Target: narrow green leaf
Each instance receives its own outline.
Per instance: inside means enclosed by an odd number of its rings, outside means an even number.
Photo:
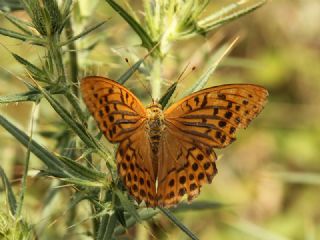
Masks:
[[[27,93],[16,94],[5,96],[0,96],[0,103],[4,104],[7,103],[15,103],[20,102],[31,101],[35,102],[41,99],[41,94],[32,92],[25,92]]]
[[[116,194],[120,201],[122,206],[130,215],[136,219],[136,221],[140,223],[141,221],[141,220],[137,211],[135,207],[133,202],[132,202],[125,196],[123,192],[122,192],[118,189],[114,188],[114,193]]]
[[[1,177],[4,187],[9,205],[11,214],[14,216],[16,212],[17,208],[17,202],[14,194],[10,183],[2,167],[0,165],[0,173]]]
[[[148,220],[150,219],[159,213],[159,209],[145,208],[140,210],[139,211],[138,213],[141,220]],[[124,227],[120,225],[117,226],[115,230],[115,235],[120,235],[126,232],[128,228],[129,228],[136,224],[137,222],[135,217],[130,216],[130,217],[126,219],[126,227]]]
[[[143,220],[147,220],[154,216],[160,212],[159,209],[155,208],[143,208],[145,209],[140,209],[138,213],[140,218]]]
[[[30,160],[30,155],[31,151],[30,150],[30,146],[33,135],[34,127],[35,113],[38,109],[39,105],[39,102],[37,102],[37,103],[33,105],[31,122],[30,125],[30,139],[29,143],[27,147],[26,159],[24,165],[24,170],[21,182],[21,188],[19,200],[19,204],[18,204],[16,213],[15,217],[17,218],[21,216],[21,213],[23,206],[25,196],[27,180],[28,173]]]
[[[0,28],[0,34],[8,37],[14,38],[25,41],[29,38],[29,36],[21,34],[20,33],[9,30],[8,29]]]
[[[61,8],[60,13],[61,11],[61,19],[68,19],[70,15],[70,11],[72,4],[73,1],[71,0],[66,0],[62,2]]]
[[[98,28],[106,23],[106,21],[104,21],[102,22],[97,24],[91,27],[79,34],[71,38],[66,41],[61,43],[60,46],[64,46],[70,44],[72,42],[76,41],[76,40],[81,38],[85,36]]]
[[[94,181],[88,180],[83,179],[75,177],[71,177],[73,178],[61,178],[59,179],[65,182],[81,186],[88,187],[96,187],[100,188],[105,187],[105,186],[106,185],[101,182]]]
[[[57,33],[60,34],[63,28],[63,22],[64,22],[62,18],[58,3],[58,1],[46,0],[42,0],[44,5],[43,8],[47,15],[50,20],[48,21],[47,28],[51,27],[51,34],[53,35]]]
[[[122,75],[120,77],[117,81],[118,83],[123,84],[134,74],[134,72],[138,70],[140,66],[144,61],[144,59],[141,59],[139,60],[133,65]]]
[[[29,29],[30,25],[28,22],[23,21],[20,19],[13,16],[13,15],[1,12],[0,13],[2,13],[5,17],[5,18],[18,28],[26,34],[30,36],[34,35],[33,34]]]
[[[68,125],[80,138],[80,139],[90,147],[92,148],[96,148],[95,142],[93,140],[88,134],[84,127],[75,120],[68,111],[43,88],[39,89],[50,104],[58,114]]]
[[[48,101],[53,108],[59,115],[68,125],[79,137],[87,146],[91,148],[96,149],[101,156],[106,160],[107,167],[110,169],[115,169],[115,165],[114,160],[111,156],[113,154],[103,147],[101,143],[97,142],[93,137],[91,137],[84,127],[74,119],[68,111],[43,88],[38,89],[41,91],[44,96]],[[76,97],[75,100],[77,100]]]
[[[118,220],[123,227],[126,227],[126,222],[124,214],[124,209],[122,208],[116,208],[115,213]]]
[[[96,220],[100,218],[101,217],[105,217],[106,215],[107,219],[109,219],[108,216],[114,211],[107,209],[109,208],[104,208],[103,210],[98,213],[85,218],[80,221],[79,222],[72,225],[67,228],[75,228],[77,226],[82,225],[82,224],[90,219],[96,219]],[[106,224],[102,225],[105,226],[103,229],[102,236],[105,234],[106,226]],[[92,202],[92,198],[91,200],[88,196],[87,201],[88,199],[91,203]],[[104,239],[102,238],[93,238],[96,239]],[[109,203],[108,205],[110,205]]]
[[[36,176],[39,177],[48,177],[65,178],[66,176],[66,174],[60,171],[59,171],[48,169],[44,170],[41,170],[38,172]],[[72,174],[69,174],[69,176],[72,176]]]
[[[82,179],[86,178],[88,180],[100,182],[100,184],[103,184],[107,178],[105,174],[102,173],[86,167],[78,163],[77,162],[66,157],[60,156],[60,160],[69,168],[74,172],[77,174],[75,175],[82,178]]]
[[[70,91],[66,91],[64,95],[65,95],[69,102],[72,106],[79,119],[82,123],[86,122],[87,118],[86,119],[85,115],[80,106],[80,102],[78,97],[72,92]],[[74,85],[73,84],[72,89],[74,89],[76,88],[74,87],[78,85]]]
[[[97,240],[103,240],[104,235],[106,230],[109,219],[110,216],[107,214],[105,214],[105,215],[101,217],[101,221],[100,222],[97,236]]]
[[[4,96],[0,96],[0,104],[10,103],[14,103],[27,101],[31,101],[35,102],[41,99],[42,97],[42,93],[37,90],[33,90],[23,93],[15,94]],[[54,87],[53,88],[49,87],[47,89],[50,93],[51,94],[61,94],[65,92],[65,89]]]
[[[169,88],[165,94],[163,95],[159,101],[159,102],[161,105],[163,109],[165,108],[174,92],[175,92],[178,82],[174,82]]]
[[[106,229],[109,219],[109,217],[111,213],[111,211],[106,211],[108,207],[107,205],[106,207],[106,203],[109,203],[110,209],[108,210],[111,210],[111,203],[113,195],[111,189],[108,189],[105,193],[103,209],[102,211],[95,215],[101,216],[99,225],[96,239],[99,240],[103,240],[103,239]],[[102,216],[101,214],[102,212]]]
[[[17,128],[15,126],[2,116],[0,114],[0,125],[3,127],[11,134],[23,145],[26,147],[28,147],[30,141],[30,151],[34,154],[51,170],[56,171],[60,173],[60,175],[69,176],[66,172],[65,173],[64,167],[60,160],[47,150],[35,141],[30,139],[26,134]]]
[[[39,88],[39,89],[50,104],[53,108],[64,121],[79,137],[87,146],[91,148],[96,149],[101,156],[106,160],[106,163],[109,169],[115,169],[115,164],[113,160],[112,155],[110,152],[106,152],[107,150],[98,142],[92,137],[89,134],[83,126],[74,119],[68,111],[43,88]]]
[[[47,83],[51,82],[50,81],[50,80],[47,76],[45,72],[28,61],[20,56],[16,54],[12,53],[11,53],[16,60],[20,63],[26,67],[26,68],[36,80]]]
[[[204,88],[207,83],[209,79],[216,69],[226,54],[228,54],[236,42],[238,38],[237,38],[230,43],[225,44],[218,49],[215,53],[210,59],[208,64],[209,66],[200,77],[193,85],[192,87],[187,90],[183,93],[183,96],[186,96],[192,93],[200,90]]]
[[[115,195],[113,199],[113,202],[115,213],[119,223],[124,227],[126,227],[126,223],[124,207],[123,207],[119,198]]]
[[[197,201],[195,202],[190,203],[192,204],[186,203],[180,203],[176,208],[172,208],[171,211],[174,212],[180,212],[193,211],[204,210],[217,209],[226,206],[221,203],[217,202],[205,201]]]
[[[0,28],[0,35],[3,35],[8,37],[13,38],[24,41],[28,41],[35,45],[44,45],[44,41],[39,38],[33,37],[9,30],[8,29]]]
[[[234,19],[238,18],[251,12],[260,7],[266,3],[266,0],[250,0],[248,1],[243,1],[233,2],[228,5],[224,6],[222,9],[207,17],[203,19],[198,22],[199,32],[199,33],[203,34],[228,22]]]
[[[143,27],[132,17],[119,5],[114,1],[112,0],[106,0],[111,7],[127,22],[138,35],[140,38],[142,42],[142,45],[149,50],[151,50],[154,46],[155,45],[149,36],[145,31]]]
[[[167,209],[160,207],[158,207],[165,216],[169,218],[172,223],[173,223],[178,227],[188,236],[192,239],[194,240],[198,240],[198,238],[184,225]]]
[[[108,222],[105,233],[103,239],[104,240],[109,240],[111,239],[115,229],[117,221],[117,217],[115,212],[113,213],[112,213],[108,220]]]
[[[120,77],[117,81],[118,83],[123,84],[139,69],[140,65],[144,62],[146,58],[150,56],[155,49],[157,48],[158,44],[156,44],[143,58],[139,60],[133,65],[122,75]]]

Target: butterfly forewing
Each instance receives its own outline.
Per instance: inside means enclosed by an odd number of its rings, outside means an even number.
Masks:
[[[175,126],[181,133],[184,139],[190,138],[200,142],[207,146],[218,148],[225,147],[235,140],[235,134],[237,129],[247,127],[251,120],[255,118],[262,109],[265,104],[268,95],[267,90],[257,85],[239,84],[230,84],[209,88],[195,93],[183,99],[170,107],[165,112],[165,117],[166,121]]]
[[[119,142],[131,135],[134,131],[140,127],[146,119],[146,114],[145,109],[139,100],[128,90],[121,85],[112,80],[101,77],[85,77],[81,83],[81,90],[83,98],[89,110],[97,122],[100,129],[108,139],[111,142]]]

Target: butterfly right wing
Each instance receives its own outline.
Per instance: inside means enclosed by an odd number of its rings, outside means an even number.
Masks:
[[[210,88],[202,90],[184,98],[171,106],[165,112],[165,124],[166,128],[163,134],[159,161],[158,184],[158,204],[162,206],[172,206],[179,202],[183,195],[187,194],[190,201],[199,194],[201,186],[206,183],[210,183],[213,177],[217,172],[215,163],[216,157],[213,148],[221,148],[225,147],[235,140],[235,134],[237,129],[247,127],[251,120],[255,118],[264,107],[268,93],[267,90],[260,86],[247,84],[229,84]]]
[[[217,157],[213,149],[209,148],[197,141],[190,138],[186,139],[180,131],[173,125],[168,122],[166,124],[166,128],[163,134],[160,148],[159,161],[157,203],[157,205],[167,207],[173,206],[180,202],[185,193],[190,201],[195,198],[200,193],[200,189],[205,183],[210,183],[217,172],[215,161]]]

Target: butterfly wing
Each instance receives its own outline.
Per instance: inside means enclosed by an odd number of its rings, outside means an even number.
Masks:
[[[187,139],[184,138],[182,133],[168,122],[166,125],[166,129],[163,134],[159,157],[160,161],[159,163],[158,182],[157,201],[158,205],[168,207],[177,204],[186,193],[190,202],[191,200],[200,193],[200,187],[206,183],[211,183],[212,180],[217,171],[215,163],[216,158],[217,158],[213,150],[198,142],[191,138]]]
[[[116,156],[118,172],[122,179],[124,184],[131,194],[138,202],[145,201],[147,205],[154,206],[156,194],[155,185],[155,177],[153,173],[153,169],[150,154],[150,145],[148,141],[148,137],[145,130],[146,118],[146,111],[141,102],[126,88],[114,81],[106,78],[93,76],[84,78],[81,82],[81,92],[84,100],[89,110],[97,122],[100,129],[109,141],[113,143],[120,143],[117,152]]]
[[[156,188],[155,179],[152,162],[150,157],[151,153],[150,145],[147,133],[144,128],[145,128],[144,124],[130,136],[121,142],[116,155],[118,171],[119,174],[122,178],[124,184],[130,193],[137,201],[139,203],[143,201],[149,206],[155,207],[156,203]]]
[[[166,206],[175,205],[186,192],[190,200],[199,194],[201,185],[210,182],[217,171],[215,164],[216,156],[212,148],[221,148],[225,147],[235,140],[235,134],[237,129],[247,127],[251,120],[255,118],[262,109],[265,104],[268,94],[267,90],[257,85],[239,84],[229,84],[210,88],[202,90],[184,98],[171,106],[165,112],[165,124],[166,128],[163,134],[163,138],[159,161],[158,184],[158,204]]]
[[[209,147],[217,148],[221,148],[225,147],[235,140],[235,134],[237,129],[242,128],[246,128],[251,121],[259,114],[265,105],[268,94],[266,89],[257,85],[243,84],[229,84],[205,89],[195,93],[183,99],[169,107],[165,112],[165,116],[166,122],[174,126],[181,132],[185,138],[191,138]]]
[[[126,88],[114,81],[103,77],[93,76],[82,79],[80,88],[83,98],[89,110],[97,122],[100,129],[111,143],[119,142],[131,135],[135,131],[146,121],[146,111],[141,102]]]

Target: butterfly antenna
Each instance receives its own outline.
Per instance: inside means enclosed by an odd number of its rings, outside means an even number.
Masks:
[[[188,77],[192,72],[196,70],[196,66],[193,66],[187,74],[184,73],[186,73],[186,70],[187,72],[189,65],[190,67],[190,61],[189,64],[188,62],[182,71],[179,75],[176,81],[176,84],[180,83],[182,81]],[[174,99],[176,98],[178,93],[176,92],[178,91],[174,91],[173,98]],[[184,74],[186,75],[184,76],[183,76]]]
[[[184,73],[186,73],[186,70],[187,72],[189,65],[190,67],[190,62],[188,63],[187,64],[179,75],[176,82],[179,83],[181,81],[182,81],[188,77],[192,72],[196,70],[196,66],[193,66],[187,74]],[[186,75],[184,76],[183,76],[184,74]]]
[[[138,79],[141,84],[148,94],[152,100],[153,104],[155,102],[153,98],[151,93],[151,89],[144,84],[139,75],[138,78]],[[143,62],[149,55],[150,57],[150,54],[154,52],[156,48],[160,45],[160,40],[159,42],[155,44],[149,52],[143,57]],[[129,67],[133,67],[132,66],[130,63],[128,58],[125,58],[125,60],[129,66]],[[136,71],[134,71],[134,74],[136,74]]]

